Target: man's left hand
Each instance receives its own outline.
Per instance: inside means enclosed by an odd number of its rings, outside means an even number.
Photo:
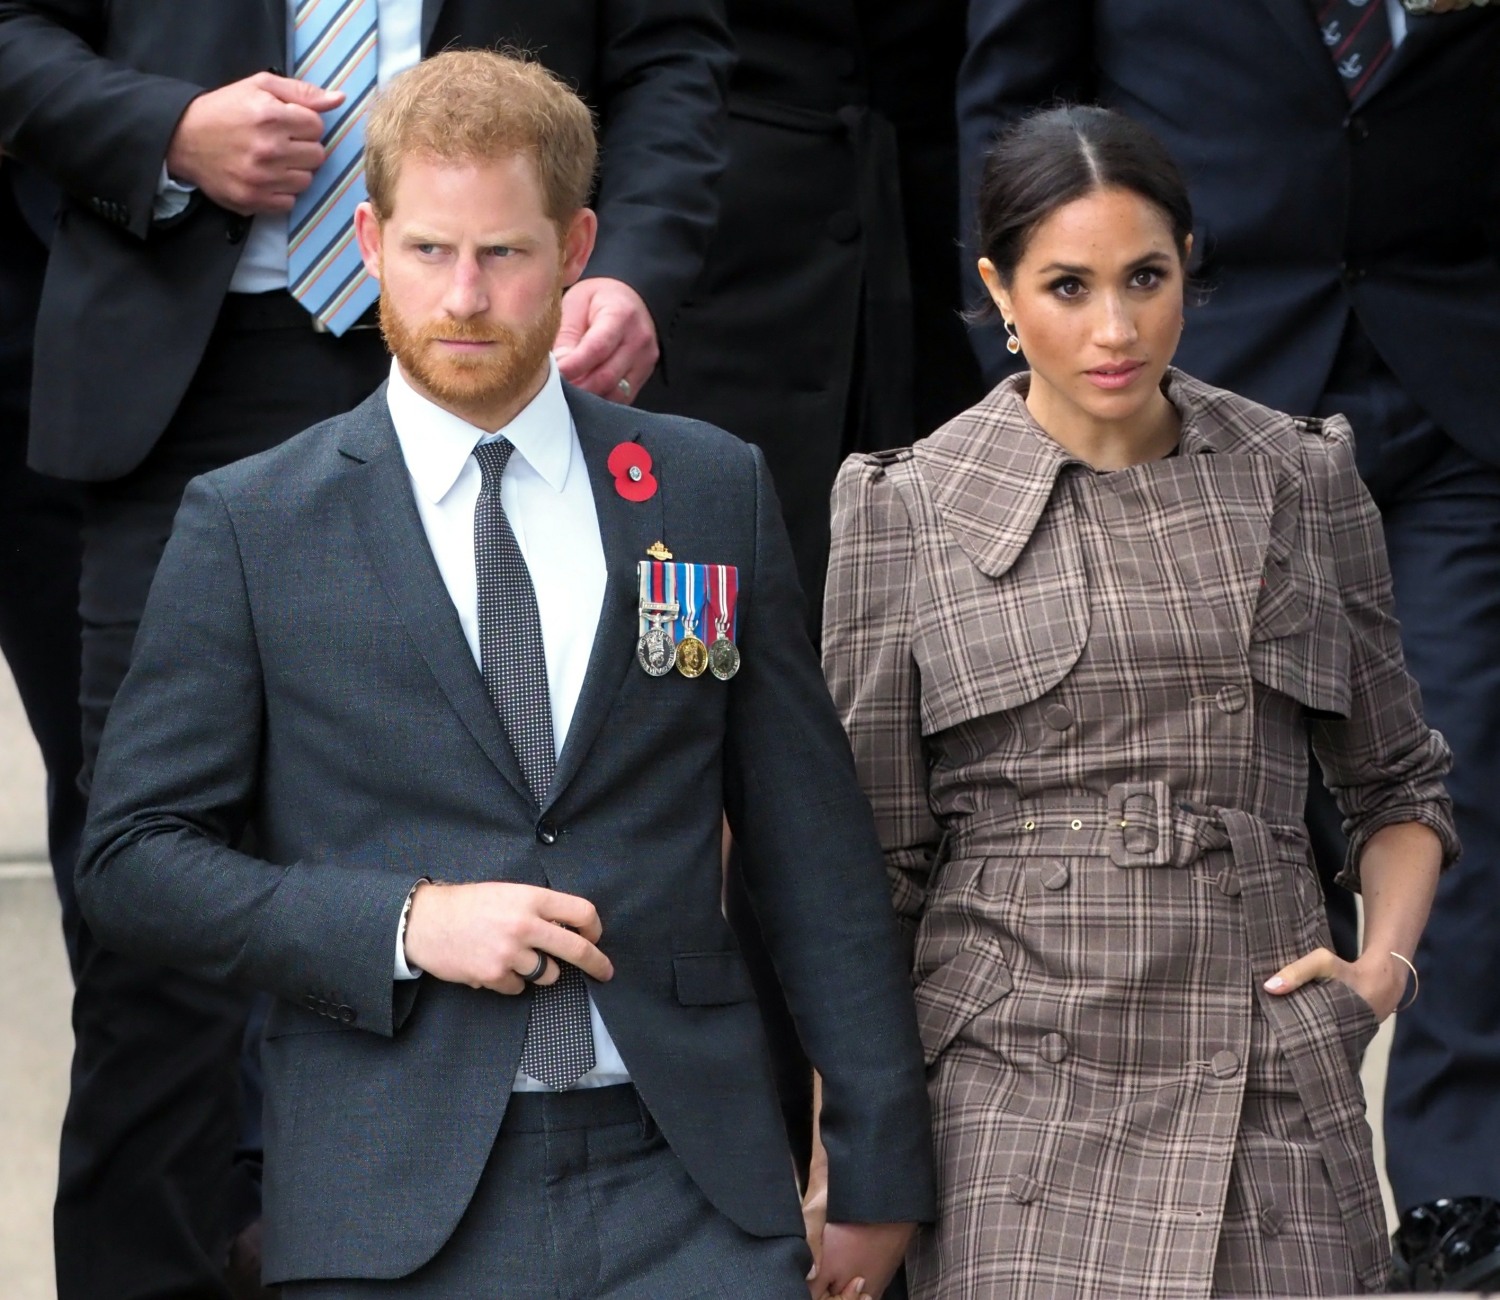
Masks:
[[[845,1300],[880,1300],[900,1267],[916,1227],[909,1223],[831,1223],[824,1226],[821,1251],[813,1277],[809,1279],[810,1294],[815,1298],[829,1296]]]
[[[654,370],[659,356],[657,332],[649,311],[638,293],[622,281],[602,277],[581,279],[562,296],[562,321],[553,351],[564,380],[606,399],[630,404]]]

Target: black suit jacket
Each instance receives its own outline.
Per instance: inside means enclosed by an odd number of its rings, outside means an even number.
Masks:
[[[1410,19],[1404,44],[1351,107],[1306,0],[1240,0],[1225,5],[1191,0],[972,0],[969,51],[960,79],[959,110],[967,177],[965,211],[970,213],[983,150],[1001,124],[1056,97],[1093,100],[1135,116],[1164,142],[1188,177],[1196,214],[1197,272],[1207,296],[1190,308],[1177,362],[1191,373],[1279,409],[1310,413],[1318,404],[1351,311],[1408,392],[1461,444],[1487,461],[1500,462],[1500,256],[1495,218],[1500,186],[1500,12],[1493,7]],[[1004,369],[995,331],[986,331],[978,344],[992,376]]]
[[[817,617],[828,553],[828,500],[835,473],[846,454],[908,444],[977,400],[983,390],[960,322],[961,280],[951,250],[957,215],[957,137],[951,109],[963,38],[962,0],[728,0],[729,23],[739,55],[730,84],[729,165],[721,186],[721,218],[703,272],[677,320],[670,365],[642,396],[645,405],[711,420],[764,448],[787,515],[802,584]]]
[[[427,545],[382,389],[357,410],[189,486],[103,739],[79,879],[81,902],[102,943],[217,980],[242,980],[276,994],[265,1045],[267,1278],[406,1275],[438,1250],[467,1204],[500,1126],[524,1039],[527,1001],[433,980],[392,984],[393,944],[403,900],[417,878],[547,884],[595,902],[616,976],[592,991],[633,1079],[668,1140],[711,1202],[749,1233],[801,1234],[792,1168],[748,977],[721,909],[720,820],[727,811],[757,911],[808,1052],[823,1076],[833,1218],[880,1221],[928,1218],[934,1212],[927,1102],[915,1017],[868,806],[808,640],[780,511],[759,452],[704,424],[635,412],[569,391],[599,516],[609,578],[592,659],[545,807],[533,804]],[[729,682],[648,677],[636,664],[636,563],[661,539],[683,560],[739,565],[741,672]],[[614,445],[637,437],[651,455],[660,490],[644,504],[625,502],[605,466]],[[231,849],[252,825],[262,858]]]
[[[185,219],[153,227],[152,204],[168,142],[185,107],[198,93],[285,64],[285,0],[220,0],[198,7],[147,0],[0,0],[0,141],[56,181],[66,194],[38,324],[31,459],[37,469],[87,481],[119,477],[141,461],[169,422],[198,365],[239,255],[246,220],[203,200]],[[621,279],[641,292],[662,334],[698,271],[717,211],[712,185],[723,164],[722,101],[732,56],[718,0],[424,0],[423,49],[504,43],[530,49],[578,88],[600,116],[602,164],[597,200],[602,231],[587,274]]]

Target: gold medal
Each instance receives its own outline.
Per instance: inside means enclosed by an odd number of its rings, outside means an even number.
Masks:
[[[690,632],[676,647],[676,668],[684,677],[695,678],[700,677],[709,665],[710,655],[709,649],[701,639]]]

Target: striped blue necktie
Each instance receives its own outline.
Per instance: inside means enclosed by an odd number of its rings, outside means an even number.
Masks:
[[[296,199],[289,221],[288,270],[291,294],[330,332],[341,336],[378,297],[378,284],[365,272],[353,233],[353,211],[367,196],[364,174],[365,117],[377,82],[377,0],[296,0],[293,43],[294,76],[316,85],[345,93],[344,104],[324,116],[326,157],[307,189]]]

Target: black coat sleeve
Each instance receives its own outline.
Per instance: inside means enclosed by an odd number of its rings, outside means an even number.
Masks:
[[[600,179],[596,204],[600,219],[600,238],[585,275],[620,279],[641,294],[662,338],[699,272],[718,216],[717,180],[727,163],[725,96],[734,54],[721,0],[608,0],[603,4],[598,101],[601,133]]]
[[[151,226],[153,202],[170,139],[187,105],[205,89],[185,80],[141,72],[102,56],[108,7],[104,0],[0,0],[0,143],[54,181],[77,202],[143,238]]]

